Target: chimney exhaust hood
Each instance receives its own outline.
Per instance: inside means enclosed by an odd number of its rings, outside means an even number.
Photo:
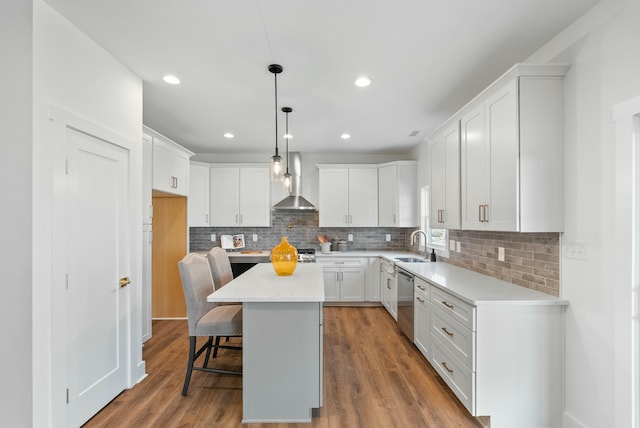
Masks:
[[[301,158],[299,152],[289,152],[289,159],[292,178],[292,189],[289,196],[284,199],[273,206],[273,210],[300,210],[315,211],[316,207],[312,204],[301,195]]]

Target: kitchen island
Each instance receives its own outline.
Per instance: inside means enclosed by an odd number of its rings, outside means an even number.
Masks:
[[[292,276],[276,276],[271,263],[260,263],[207,297],[209,302],[243,302],[243,423],[311,422],[312,409],[322,407],[322,346],[323,334],[322,303],[324,299],[324,286],[322,266],[317,264],[299,264]]]

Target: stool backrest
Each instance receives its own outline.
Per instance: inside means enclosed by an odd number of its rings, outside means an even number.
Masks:
[[[212,274],[214,286],[216,290],[225,285],[233,279],[233,274],[229,258],[225,250],[219,247],[214,247],[207,253],[207,257]]]
[[[187,309],[187,315],[190,335],[195,335],[196,329],[196,324],[200,319],[204,315],[217,305],[212,302],[207,302],[206,298],[214,291],[213,280],[208,262],[206,256],[193,253],[189,253],[178,263]]]

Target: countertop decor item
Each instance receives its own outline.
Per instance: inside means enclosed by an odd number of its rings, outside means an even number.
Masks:
[[[280,276],[287,276],[292,275],[296,268],[298,259],[298,253],[295,247],[288,243],[287,237],[283,236],[280,243],[273,248],[271,254],[271,261],[276,274]]]

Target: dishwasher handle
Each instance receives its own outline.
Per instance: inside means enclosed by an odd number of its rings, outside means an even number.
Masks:
[[[414,281],[414,276],[402,270],[398,270],[397,273],[399,276],[403,276],[406,281],[413,283]]]

